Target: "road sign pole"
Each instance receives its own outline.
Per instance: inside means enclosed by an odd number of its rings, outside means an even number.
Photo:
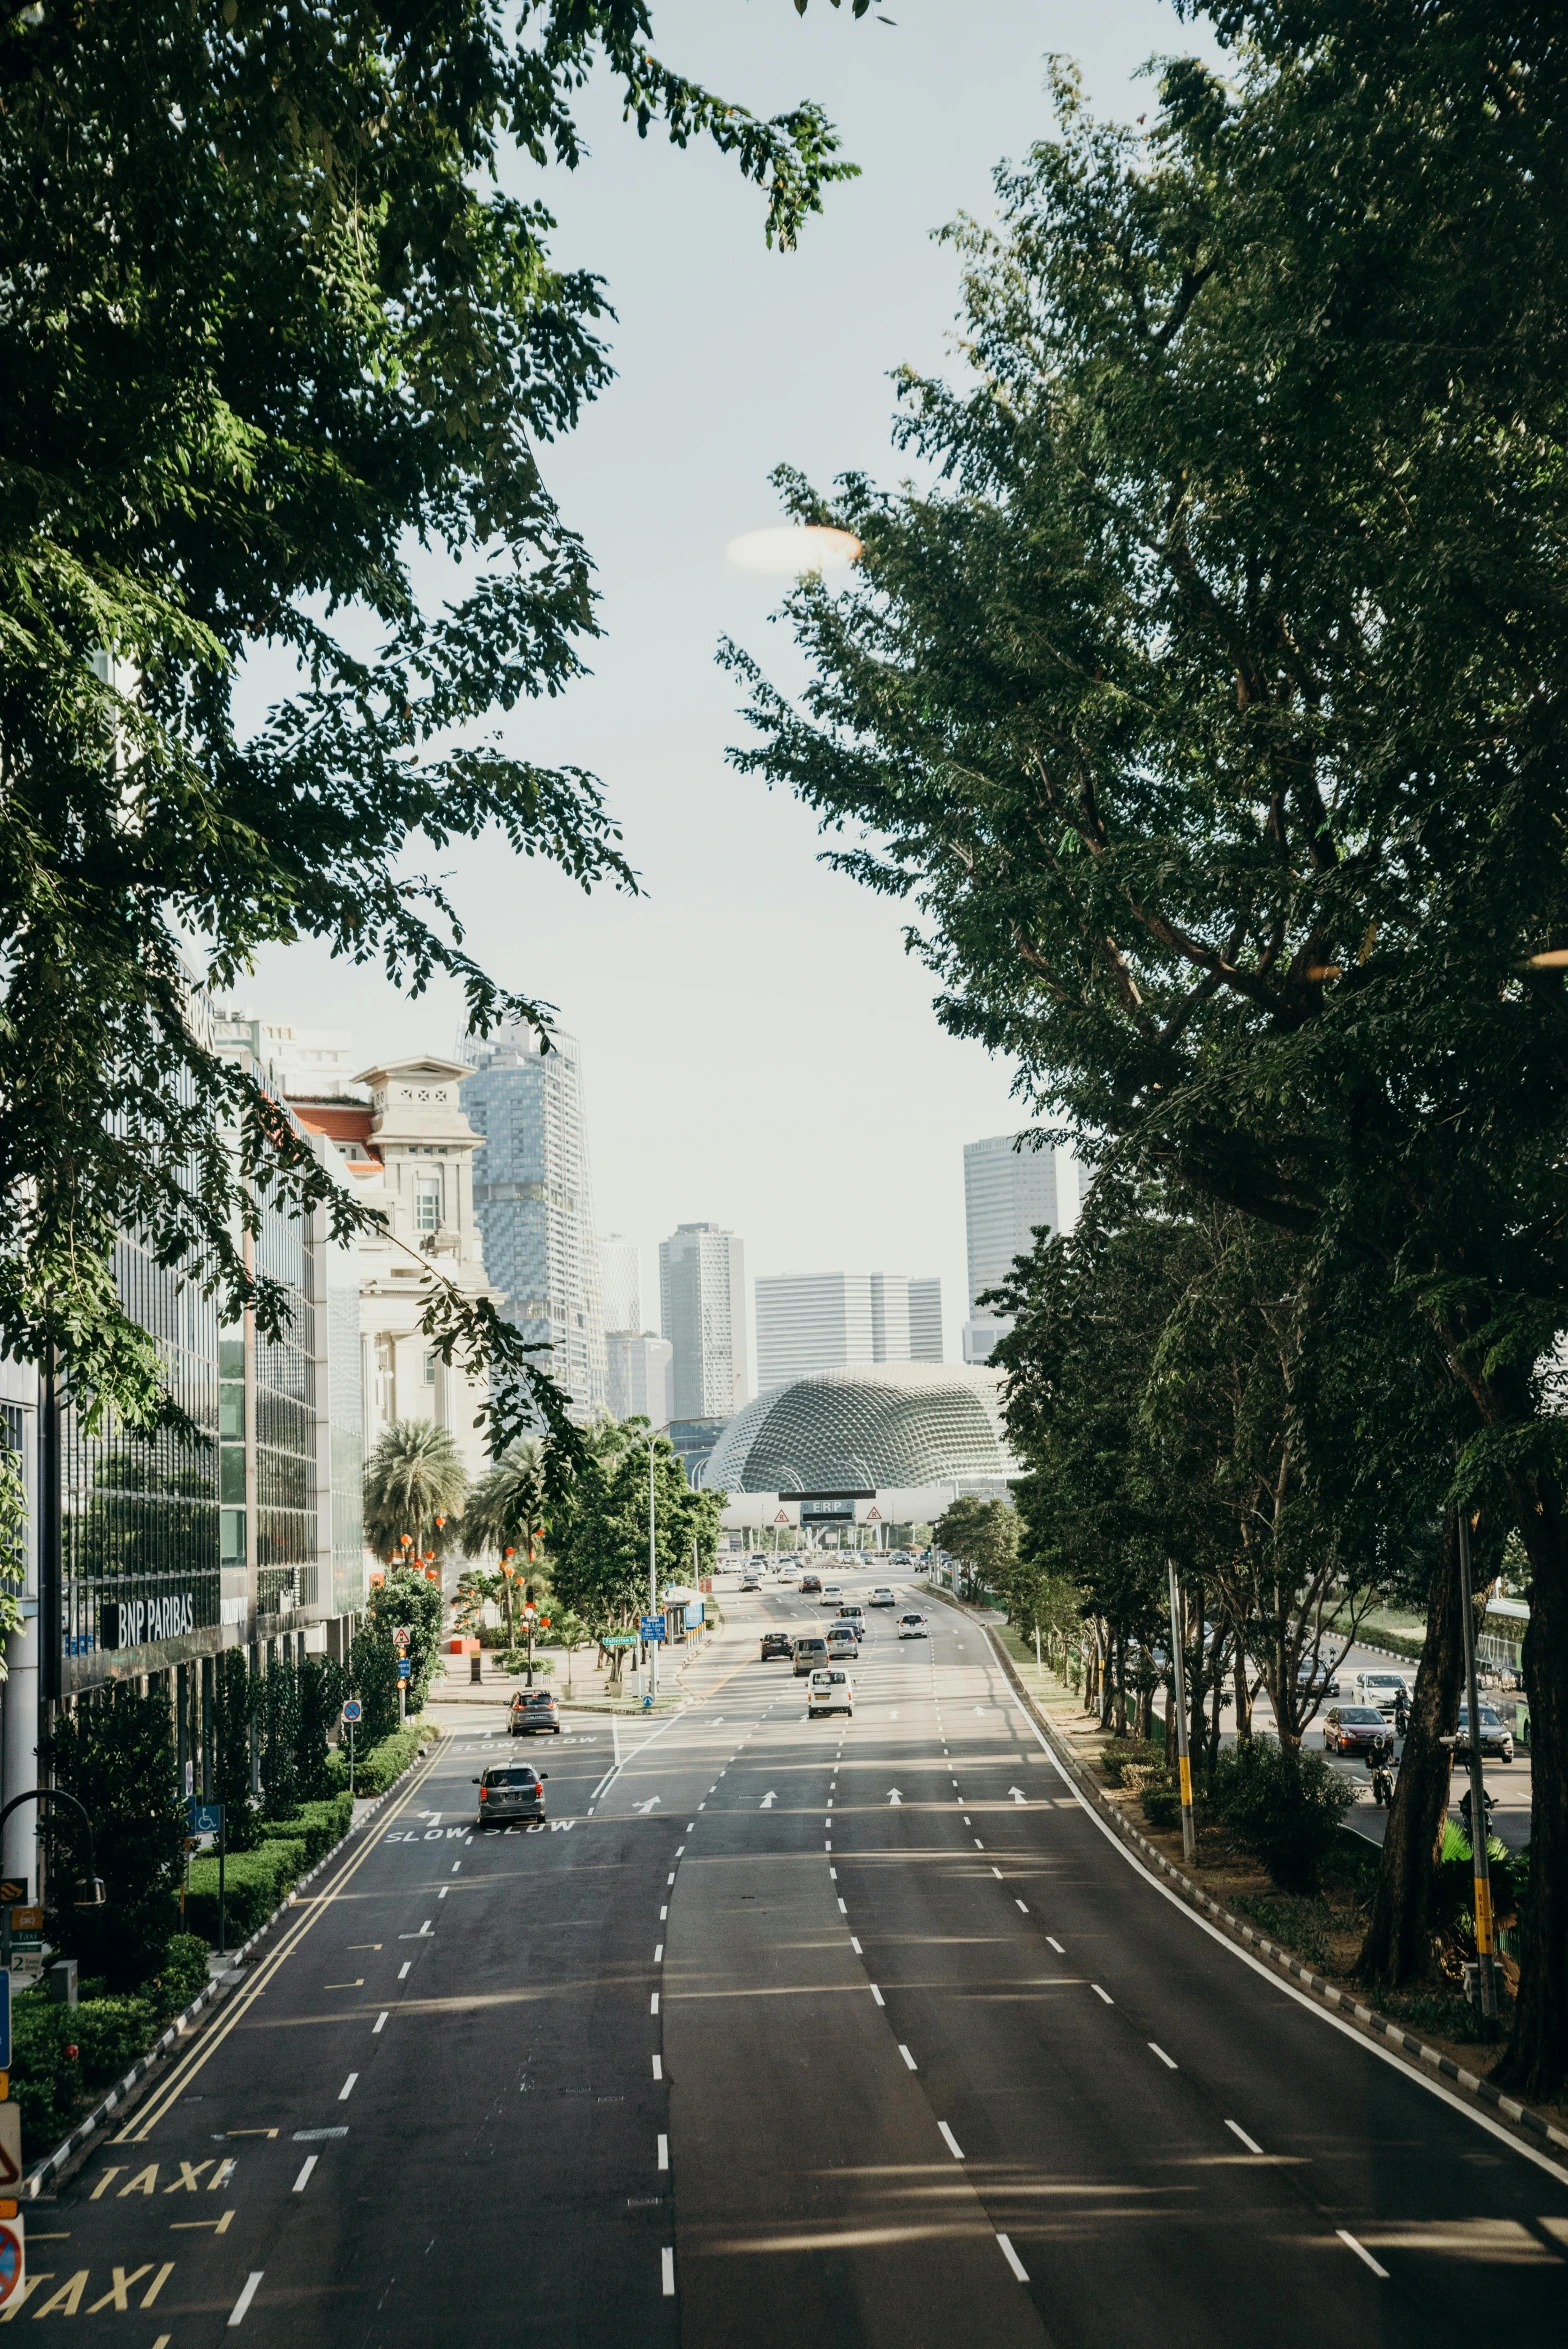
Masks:
[[[1195,1834],[1186,1706],[1185,1664],[1181,1622],[1181,1596],[1174,1562],[1168,1559],[1168,1577],[1172,1659],[1179,1772],[1184,1860],[1190,1865],[1195,1861]]]
[[[650,1617],[658,1611],[655,1504],[655,1443],[650,1434],[649,1451],[649,1599],[648,1610]],[[648,1681],[651,1704],[656,1705],[658,1697],[658,1643],[652,1643],[649,1650]]]
[[[348,1725],[349,1733],[349,1789],[352,1801],[354,1794],[355,1776],[354,1724],[351,1720]]]
[[[1458,1511],[1460,1579],[1469,1736],[1469,1765],[1474,1888],[1474,1917],[1482,2016],[1489,2022],[1495,2021],[1497,2010],[1492,1909],[1485,1801],[1468,1512],[1462,1504]]]
[[[226,1805],[220,1806],[218,1837],[219,1881],[218,1893],[219,1903],[219,1955],[221,1960],[226,1954]]]

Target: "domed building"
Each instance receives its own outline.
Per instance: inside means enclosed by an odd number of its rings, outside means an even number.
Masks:
[[[1019,1468],[1008,1449],[1000,1402],[1001,1374],[988,1368],[920,1363],[882,1363],[821,1372],[772,1388],[747,1405],[727,1424],[703,1473],[704,1484],[727,1492],[726,1524],[793,1523],[852,1517],[860,1522],[929,1516],[961,1492],[1002,1493]]]

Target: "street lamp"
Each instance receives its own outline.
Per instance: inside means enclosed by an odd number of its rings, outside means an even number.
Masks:
[[[93,1824],[84,1804],[63,1789],[44,1787],[25,1791],[10,1799],[0,1810],[0,1832],[11,1814],[25,1803],[45,1801],[66,1803],[79,1813],[87,1834],[87,1874],[78,1879],[74,1889],[72,1905],[83,1910],[105,1905],[106,1897],[103,1881],[96,1871]],[[5,1931],[9,1939],[9,1923]]]
[[[648,1446],[648,1467],[649,1471],[648,1504],[649,1615],[658,1613],[656,1545],[655,1449],[659,1436],[666,1434],[671,1423],[667,1422],[656,1428],[649,1427],[645,1439]],[[650,1709],[656,1704],[658,1693],[658,1641],[649,1641],[649,1672],[646,1702]]]

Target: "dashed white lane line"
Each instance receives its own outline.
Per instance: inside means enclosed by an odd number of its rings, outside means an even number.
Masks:
[[[1002,1871],[993,1864],[992,1869],[992,1875],[1000,1881],[1002,1877]]]
[[[379,2015],[373,2027],[372,2035],[379,2035],[384,2028],[389,2018],[389,2010],[382,2010]]]
[[[907,2045],[900,2043],[898,2050],[908,2069],[912,2072],[917,2071],[918,2067]]]
[[[667,1921],[668,1910],[667,1905],[660,1907],[660,1922]]]
[[[950,2126],[944,2120],[938,2123],[939,2131],[953,2156],[957,2160],[964,2160],[965,2156]]]
[[[230,2328],[241,2325],[265,2271],[251,2271],[227,2321]]]
[[[676,1877],[672,1871],[667,1877],[667,1886],[673,1886]]]
[[[985,1848],[983,1843],[980,1838],[974,1838],[975,1849],[983,1850]]]
[[[682,1845],[677,1847],[675,1855],[677,1859],[682,1856],[686,1847],[683,1843]],[[691,1831],[690,1824],[687,1832]]]
[[[654,1953],[654,1962],[657,1964],[662,1962],[664,1948],[664,1944],[661,1942],[656,1945]]]
[[[656,2166],[659,2171],[667,2172],[669,2168],[669,2143],[667,2134],[660,2133],[657,2138],[657,2147]]]
[[[851,1935],[850,1939],[852,1949],[856,1955],[863,1955],[862,1947],[858,1940],[855,1936]]]
[[[653,1992],[651,1996],[650,2012],[656,2016],[659,2011],[659,1992]]]
[[[662,2081],[662,2057],[656,2052],[652,2057],[652,2075],[655,2081]]]
[[[1050,1946],[1059,1954],[1065,1954],[1065,1949],[1053,1936],[1047,1935],[1046,1938]]]
[[[1015,2278],[1021,2283],[1027,2284],[1029,2280],[1028,2274],[1006,2234],[998,2232],[996,2238],[1006,2260]]]
[[[1025,1914],[1029,1913],[1027,1906],[1021,1899],[1016,1899],[1015,1904],[1020,1911]]]
[[[1388,2280],[1389,2273],[1355,2237],[1347,2229],[1339,2228],[1336,2232],[1337,2237],[1353,2251],[1378,2278]]]
[[[1114,2005],[1114,2001],[1108,1993],[1096,1983],[1090,1986],[1106,2005]]]
[[[402,1980],[406,1978],[411,1969],[412,1961],[405,1961],[399,1970],[398,1979]]]
[[[1150,2049],[1165,2066],[1173,2071],[1179,2068],[1176,2062],[1163,2049],[1159,2044],[1151,2041],[1147,2043]]]
[[[297,2194],[303,2192],[320,2157],[313,2154],[306,2158],[291,2190]]]
[[[459,1873],[462,1865],[460,1860],[453,1862],[450,1873],[454,1874]]]
[[[358,2071],[351,2071],[339,2093],[338,2101],[345,2101],[350,2096],[359,2076]]]
[[[662,2297],[675,2297],[675,2271],[673,2246],[664,2246],[661,2251]]]
[[[841,1913],[847,1916],[847,1907],[845,1902],[840,1895],[837,1904]]]
[[[869,1985],[875,2003],[880,2007],[885,2007],[885,2001],[878,1985],[874,1982]]]
[[[1227,2119],[1224,2124],[1242,2143],[1249,2152],[1255,2155],[1262,2155],[1262,2149],[1235,2120]]]

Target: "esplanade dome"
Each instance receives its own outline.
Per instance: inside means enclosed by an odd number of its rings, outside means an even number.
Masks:
[[[1000,1404],[1001,1374],[988,1368],[925,1363],[877,1363],[816,1373],[775,1386],[746,1405],[725,1427],[703,1473],[706,1487],[737,1493],[871,1493],[890,1488],[912,1488],[974,1478],[1005,1479],[1019,1472],[1006,1444]]]

